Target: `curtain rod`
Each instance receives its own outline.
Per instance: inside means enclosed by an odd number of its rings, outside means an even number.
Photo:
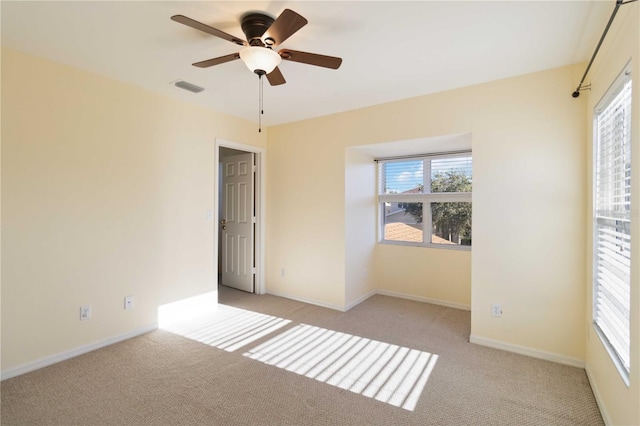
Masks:
[[[616,4],[614,9],[608,22],[600,39],[594,52],[590,60],[579,84],[575,91],[572,93],[572,97],[576,98],[580,96],[580,91],[584,89],[590,89],[590,85],[583,86],[584,81],[600,48],[620,7],[620,6],[634,2],[638,0],[629,0],[625,1],[621,0],[616,0]]]

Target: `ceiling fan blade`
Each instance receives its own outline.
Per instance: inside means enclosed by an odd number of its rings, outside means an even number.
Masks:
[[[283,49],[278,52],[282,58],[282,59],[312,65],[333,69],[338,69],[342,62],[342,58],[317,54],[285,49]]]
[[[239,52],[207,60],[194,63],[191,65],[202,68],[205,68],[235,60],[240,58]]]
[[[175,15],[170,18],[174,21],[188,26],[193,28],[234,43],[242,46],[247,45],[247,42],[243,40],[217,29],[204,24],[200,22],[194,20],[183,15]]]
[[[279,45],[309,22],[304,17],[289,9],[285,9],[271,25],[264,35],[264,39],[269,38],[274,39],[274,45]]]
[[[271,73],[267,74],[267,78],[271,86],[275,86],[287,83],[278,67],[276,67]]]

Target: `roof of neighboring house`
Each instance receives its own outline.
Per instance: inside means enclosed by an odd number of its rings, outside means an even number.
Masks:
[[[402,192],[401,194],[406,194],[423,193],[422,188],[418,187],[408,190]]]
[[[395,223],[389,223],[385,225],[385,240],[412,242],[422,242],[423,238],[423,231],[407,224],[397,222]],[[454,243],[432,234],[432,243],[437,244],[456,245]]]

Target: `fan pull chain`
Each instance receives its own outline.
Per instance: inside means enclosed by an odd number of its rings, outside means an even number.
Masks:
[[[262,74],[259,74],[259,132],[261,132],[261,120],[263,113],[263,85]]]

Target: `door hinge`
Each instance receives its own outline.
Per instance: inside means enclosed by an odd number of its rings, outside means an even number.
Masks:
[[[255,224],[256,222],[256,217],[254,217],[256,216],[252,217],[252,223]]]
[[[257,168],[256,165],[253,165],[252,167],[252,171],[255,172],[256,172]]]
[[[257,272],[255,267],[253,267],[252,270],[252,274],[256,274]]]

